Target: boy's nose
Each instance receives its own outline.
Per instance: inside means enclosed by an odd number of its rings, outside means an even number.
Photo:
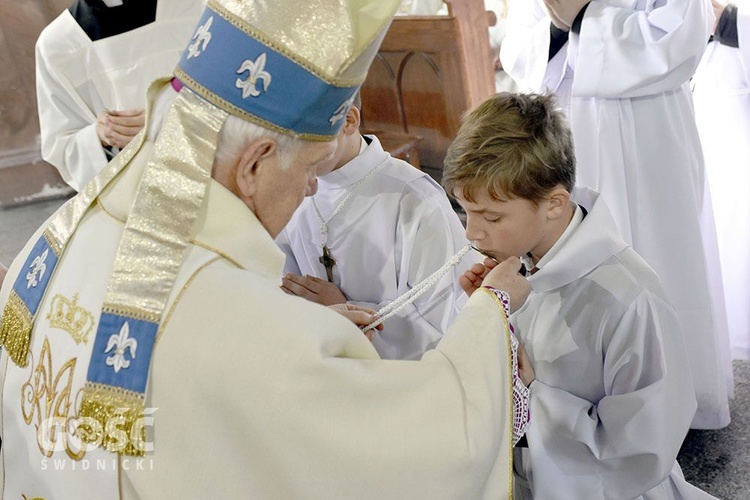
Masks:
[[[483,240],[486,236],[486,232],[480,228],[472,221],[472,217],[467,217],[466,228],[465,235],[466,233],[466,238],[470,241],[479,241]]]

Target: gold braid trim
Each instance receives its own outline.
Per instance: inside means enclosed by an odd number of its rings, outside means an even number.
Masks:
[[[48,228],[46,228],[42,235],[46,242],[58,258],[59,258],[62,252],[63,248],[63,244],[57,241],[56,237],[51,230]]]
[[[323,70],[286,47],[284,42],[277,42],[259,30],[253,28],[248,22],[237,16],[229,10],[214,0],[210,0],[207,4],[207,8],[213,11],[225,20],[247,35],[301,67],[327,84],[338,87],[353,87],[363,83],[363,78],[342,79],[333,75],[327,75]],[[380,34],[380,30],[374,32],[374,38],[361,46],[366,47],[371,45],[376,35]],[[348,60],[356,59],[357,55],[353,55],[348,58]]]
[[[142,395],[120,388],[87,381],[83,391],[80,412],[81,423],[78,428],[81,440],[95,446],[100,446],[107,451],[124,455],[140,457],[145,456],[146,446],[145,427],[143,421],[145,407]],[[96,422],[86,421],[93,418]]]
[[[105,303],[102,308],[102,313],[105,313],[119,316],[129,318],[136,320],[149,322],[158,324],[160,321],[160,315],[146,311],[134,306]]]
[[[175,70],[175,75],[187,88],[219,108],[224,110],[228,113],[239,117],[255,124],[273,131],[299,139],[315,142],[328,142],[335,139],[336,135],[328,135],[308,133],[298,133],[290,129],[284,128],[261,118],[244,109],[237,106],[224,99],[214,92],[199,83],[178,67]]]
[[[25,367],[27,363],[27,357],[33,325],[31,313],[16,292],[12,290],[3,311],[2,322],[0,330],[0,344],[7,352],[13,362],[20,367]]]

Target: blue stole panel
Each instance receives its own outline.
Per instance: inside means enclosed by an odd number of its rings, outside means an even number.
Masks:
[[[145,394],[151,358],[159,324],[103,312],[100,318],[87,375],[87,381],[123,389],[141,394]]]

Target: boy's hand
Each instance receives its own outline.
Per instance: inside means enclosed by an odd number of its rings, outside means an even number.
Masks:
[[[491,286],[499,290],[505,291],[510,296],[511,302],[510,307],[511,313],[517,310],[525,301],[531,290],[531,286],[528,281],[519,272],[521,268],[521,261],[515,257],[510,257],[489,271],[481,282],[479,286]]]
[[[492,268],[498,265],[497,262],[489,258],[485,258],[483,262],[475,264],[459,278],[459,284],[463,290],[468,296],[472,295],[474,291],[482,286],[482,282]]]
[[[315,277],[309,275],[303,276],[292,274],[287,274],[282,279],[282,290],[291,295],[299,296],[322,305],[328,306],[336,304],[342,304],[347,302],[346,298],[336,285],[325,280]]]

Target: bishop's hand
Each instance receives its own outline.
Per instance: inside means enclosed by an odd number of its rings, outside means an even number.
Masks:
[[[327,306],[346,303],[347,299],[335,284],[310,275],[302,276],[291,274],[286,274],[282,279],[282,290],[289,294],[301,297],[316,303]]]
[[[498,290],[505,291],[511,298],[510,308],[511,313],[517,310],[525,301],[531,290],[531,286],[527,279],[519,273],[523,265],[517,257],[511,257],[497,265],[487,273],[482,282],[482,286],[490,286]]]
[[[359,328],[364,327],[374,322],[378,319],[375,310],[367,307],[350,304],[337,304],[329,306],[329,308],[339,313],[354,323]],[[363,334],[370,340],[372,340],[375,332],[372,328]],[[383,330],[383,323],[374,328],[378,330]]]

